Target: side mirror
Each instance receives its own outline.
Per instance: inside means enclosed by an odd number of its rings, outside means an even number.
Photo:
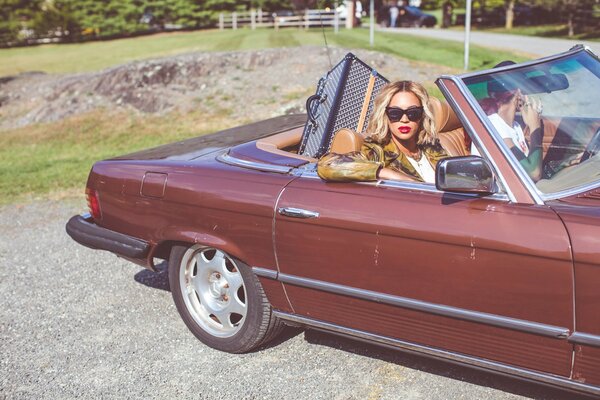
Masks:
[[[477,156],[462,156],[460,157],[452,157],[443,159],[438,162],[436,168],[436,188],[442,191],[488,195],[497,192],[498,190],[491,167],[485,159]]]

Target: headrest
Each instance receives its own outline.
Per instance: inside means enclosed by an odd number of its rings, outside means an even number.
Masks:
[[[430,97],[429,105],[434,117],[434,120],[439,132],[444,132],[453,130],[463,126],[462,125],[461,122],[446,101],[440,100],[434,97]]]
[[[335,133],[330,149],[331,153],[343,154],[356,151],[360,151],[364,138],[359,134],[350,129],[342,128]]]

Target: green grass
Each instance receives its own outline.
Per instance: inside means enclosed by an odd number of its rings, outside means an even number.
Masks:
[[[159,34],[134,38],[76,44],[55,44],[9,49],[0,49],[0,76],[12,75],[27,71],[43,71],[49,73],[65,73],[93,71],[134,60],[173,55],[179,53],[197,51],[230,51],[280,47],[292,47],[302,45],[324,45],[321,29],[302,30],[294,28],[276,30],[268,29],[258,29],[254,31],[246,29],[220,31],[216,30]],[[399,34],[377,32],[374,49],[412,60],[438,64],[460,69],[463,63],[463,47],[461,43]],[[369,33],[367,29],[341,30],[336,36],[330,28],[327,32],[328,43],[347,48],[369,48]],[[504,58],[523,59],[508,53],[472,46],[472,69],[488,68]]]
[[[517,26],[510,30],[503,28],[497,28],[479,29],[491,32],[518,35],[533,36],[558,38],[580,40],[585,40],[600,41],[600,32],[596,31],[591,31],[577,34],[572,37],[568,37],[568,28],[566,24],[552,24],[548,25],[524,26]]]

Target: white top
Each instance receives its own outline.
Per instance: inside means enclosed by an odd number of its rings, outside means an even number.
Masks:
[[[500,135],[504,139],[511,139],[515,146],[523,152],[525,156],[529,156],[529,148],[525,139],[524,134],[520,125],[516,122],[514,122],[512,127],[507,124],[497,113],[493,114],[488,116],[488,117]]]
[[[419,162],[410,157],[406,157],[426,183],[435,183],[435,171],[423,152]]]

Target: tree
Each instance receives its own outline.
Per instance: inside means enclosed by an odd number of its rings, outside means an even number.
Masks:
[[[76,41],[84,39],[127,35],[155,28],[162,29],[169,25],[187,28],[196,28],[209,26],[217,21],[220,12],[243,11],[260,8],[267,12],[285,9],[291,9],[293,0],[0,0],[0,44],[17,44],[27,33],[35,38],[50,37],[59,37],[63,40]]]
[[[0,0],[0,43],[9,43],[18,41],[19,38],[23,31],[31,28],[33,18],[41,10],[42,0]]]
[[[505,8],[506,12],[505,23],[505,28],[508,29],[513,29],[514,13],[515,0],[505,0]]]
[[[572,37],[577,33],[582,32],[586,27],[587,17],[590,17],[593,13],[595,0],[537,0],[534,4],[546,10],[550,15],[563,16],[563,18],[557,17],[556,19],[560,19],[566,22],[567,26],[568,36]]]

